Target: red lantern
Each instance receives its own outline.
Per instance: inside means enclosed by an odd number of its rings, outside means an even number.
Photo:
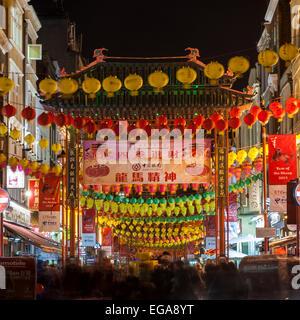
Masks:
[[[139,119],[141,120],[138,120],[136,125],[138,129],[139,128],[143,129],[148,125],[148,121],[144,119]]]
[[[198,127],[196,128],[200,128],[202,125],[205,119],[202,115],[198,115],[194,117],[193,120],[194,124]]]
[[[234,107],[230,112],[230,116],[233,118],[240,118],[242,115],[242,110],[238,107]]]
[[[187,127],[187,129],[193,130],[192,131],[193,136],[195,134],[196,134],[197,129],[198,129],[197,125],[193,123],[189,123]]]
[[[160,127],[159,125],[159,132],[161,132],[163,137],[167,136],[169,134],[170,130],[169,126],[165,125],[161,125]]]
[[[72,115],[65,115],[66,125],[67,126],[73,125],[73,119]]]
[[[174,129],[178,129],[180,132],[180,134],[176,134],[176,137],[180,136],[184,134],[185,127],[182,125],[177,125],[179,126],[175,126]]]
[[[21,115],[25,120],[30,121],[34,119],[35,119],[36,115],[36,111],[31,107],[29,106],[25,108],[24,108],[21,113]]]
[[[205,119],[203,123],[203,127],[206,131],[207,129],[207,133],[210,134],[212,129],[214,129],[215,125],[214,121],[211,119],[206,119],[206,121]]]
[[[286,112],[285,111],[283,108],[278,106],[279,107],[273,107],[272,113],[273,113],[274,118],[278,119],[278,122],[282,122]]]
[[[282,104],[276,101],[274,102],[273,102],[269,105],[269,109],[273,112],[274,110],[278,108],[282,108]]]
[[[149,138],[150,136],[151,138],[153,127],[151,125],[146,125],[144,128],[144,129],[146,132]]]
[[[51,119],[48,113],[43,112],[43,113],[39,115],[37,119],[37,123],[41,126],[47,126],[51,123]]]
[[[94,133],[97,129],[97,127],[95,123],[93,123],[95,122],[91,120],[89,121],[84,125],[83,129],[85,133],[90,134]]]
[[[293,98],[289,98],[288,100],[287,98],[286,105],[285,109],[288,114],[289,119],[290,118],[294,118],[293,117],[298,111],[299,110],[298,103],[297,99]]]
[[[105,124],[107,127],[108,128],[112,128],[113,126],[113,121],[110,119],[103,119],[102,121],[101,119],[101,124]]]
[[[224,131],[228,128],[228,124],[227,121],[226,121],[222,119],[219,120],[218,119],[215,123],[215,126],[217,130],[218,130],[220,135],[224,135]]]
[[[212,115],[211,114],[210,119],[215,123],[217,123],[215,122],[219,120],[223,118],[222,117],[220,114],[216,113]]]
[[[181,117],[179,117],[175,119],[174,122],[174,126],[176,127],[181,126],[185,126],[186,124],[186,120]]]
[[[261,107],[260,107],[256,105],[255,105],[250,109],[250,113],[254,116],[257,117],[260,112],[262,111]]]
[[[55,115],[51,112],[48,112],[48,114],[50,118],[50,123],[54,123],[55,119]]]
[[[244,123],[249,126],[248,127],[250,130],[254,124],[255,124],[257,120],[256,116],[254,116],[254,115],[250,113],[248,114],[244,117]]]
[[[63,114],[61,113],[57,115],[54,118],[54,122],[57,126],[62,127],[66,125],[66,116]]]
[[[1,114],[6,117],[8,118],[12,117],[16,115],[16,111],[17,111],[15,107],[9,104],[6,105],[1,108]]]
[[[258,119],[263,127],[264,126],[265,126],[268,122],[270,118],[271,114],[270,112],[266,110],[262,110],[258,115]]]
[[[75,117],[73,120],[73,124],[75,128],[79,130],[83,128],[85,122],[83,118],[79,116]]]
[[[235,132],[242,124],[242,123],[241,119],[237,118],[238,117],[234,117],[230,119],[229,119],[228,123],[229,127],[233,129],[232,131]]]
[[[167,118],[161,115],[161,117],[160,115],[157,119],[156,117],[155,123],[157,126],[166,125],[167,125],[168,121]]]

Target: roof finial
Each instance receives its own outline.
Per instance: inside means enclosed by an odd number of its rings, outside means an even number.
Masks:
[[[200,51],[196,48],[191,48],[189,47],[185,49],[185,51],[189,50],[190,52],[187,56],[190,60],[188,61],[193,61],[198,59],[195,58],[200,57],[199,52]]]
[[[98,62],[106,62],[104,61],[105,55],[104,56],[103,51],[107,51],[109,49],[103,48],[99,49],[96,49],[95,48],[93,57],[97,59],[95,60]]]

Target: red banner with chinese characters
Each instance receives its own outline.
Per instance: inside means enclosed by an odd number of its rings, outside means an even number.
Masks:
[[[28,209],[34,211],[39,211],[39,179],[29,179],[28,182],[28,191],[30,192],[30,196],[28,198]]]
[[[108,246],[112,246],[112,232],[111,228],[102,228],[101,231],[102,241],[101,245],[105,247]]]
[[[207,216],[206,219],[205,223],[206,229],[206,237],[215,237],[216,235],[216,217],[215,215],[213,216]]]
[[[297,178],[297,167],[296,144],[296,135],[268,135],[269,156],[268,154],[269,162],[269,185],[286,185],[289,181]]]
[[[93,207],[92,209],[83,209],[82,212],[82,232],[83,234],[88,233],[96,233],[96,225],[95,223],[96,211]]]
[[[39,187],[39,211],[59,211],[60,209],[59,205],[60,201],[60,177],[58,177],[53,173],[49,173],[41,178],[40,180]]]
[[[232,192],[230,193],[229,194],[229,222],[237,222],[237,194]],[[227,221],[227,211],[225,208],[225,221]]]

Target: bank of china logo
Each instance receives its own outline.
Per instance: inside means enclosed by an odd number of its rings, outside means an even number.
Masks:
[[[141,166],[138,162],[137,164],[133,164],[132,167],[133,171],[140,171],[141,170]]]

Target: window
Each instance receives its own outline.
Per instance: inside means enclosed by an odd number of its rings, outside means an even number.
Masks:
[[[14,41],[18,48],[18,49],[22,51],[22,15],[21,10],[17,7],[12,7],[11,24],[12,40]]]

